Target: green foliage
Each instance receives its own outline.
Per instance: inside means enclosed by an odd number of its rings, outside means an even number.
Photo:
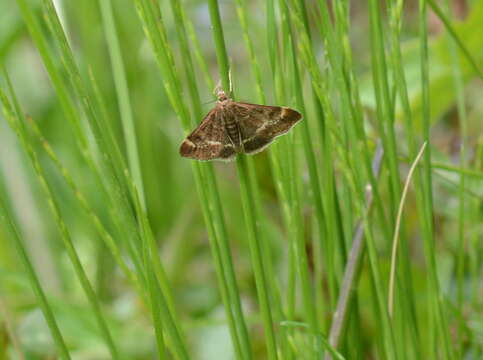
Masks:
[[[483,20],[483,0],[472,1],[464,14],[456,14],[450,3],[420,0],[419,7],[407,7],[402,0],[358,2],[285,0],[188,1],[116,0],[83,1],[7,0],[0,3],[0,107],[0,339],[0,358],[154,359],[457,359],[481,357],[481,291],[483,167],[482,90],[483,52],[480,27]],[[184,135],[194,128],[213,105],[213,89],[217,81],[235,100],[291,106],[305,115],[301,123],[259,155],[237,157],[235,164],[196,162],[179,157],[177,149]],[[410,181],[406,202],[400,205],[408,171],[425,141],[427,145]],[[396,262],[390,263],[394,232],[399,226]],[[390,268],[395,268],[395,285],[389,284]]]

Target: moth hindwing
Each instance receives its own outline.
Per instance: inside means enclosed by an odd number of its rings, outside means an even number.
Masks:
[[[205,117],[201,123],[183,142],[180,147],[180,156],[200,160],[222,160],[229,161],[234,159],[237,153],[255,154],[265,149],[275,138],[288,132],[302,117],[300,113],[287,107],[269,106],[239,102],[234,101],[226,96],[221,90],[218,94],[218,100],[215,106]]]

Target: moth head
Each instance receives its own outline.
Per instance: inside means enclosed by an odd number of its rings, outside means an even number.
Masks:
[[[225,93],[222,89],[218,89],[216,95],[218,99],[218,101],[224,101],[228,99],[228,98]]]
[[[220,80],[213,91],[216,96],[219,102],[221,102],[227,100],[228,98],[225,93],[222,87],[221,82]],[[231,84],[231,81],[230,82]]]

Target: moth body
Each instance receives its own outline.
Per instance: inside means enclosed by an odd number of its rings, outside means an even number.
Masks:
[[[224,126],[228,136],[237,153],[243,152],[243,145],[242,136],[239,124],[237,119],[237,115],[233,107],[233,101],[227,98],[226,100],[220,101],[217,103],[220,108],[219,115]]]

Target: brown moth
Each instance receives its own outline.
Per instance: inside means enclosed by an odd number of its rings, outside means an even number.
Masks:
[[[179,151],[181,156],[198,160],[218,160],[229,161],[234,159],[237,153],[255,154],[265,149],[275,138],[288,132],[302,117],[300,113],[287,107],[269,106],[237,102],[227,97],[223,91],[218,91],[217,96],[218,100],[215,106],[205,117],[201,123],[182,143]]]

